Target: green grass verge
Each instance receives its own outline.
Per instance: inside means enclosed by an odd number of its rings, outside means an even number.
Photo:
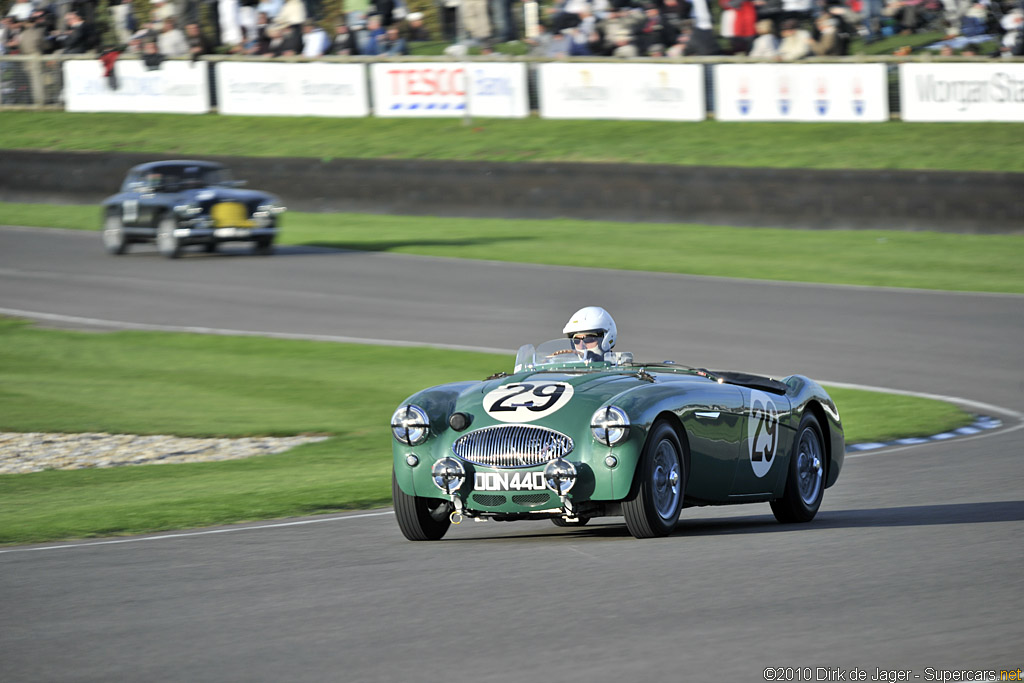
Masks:
[[[1024,168],[1021,144],[1011,141],[1024,139],[1024,124],[1018,123],[765,123],[586,121],[477,119],[468,127],[459,119],[334,119],[314,117],[248,117],[213,115],[126,114],[0,111],[0,149],[22,149],[148,152],[183,156],[202,155],[291,156],[319,158],[384,158],[482,160],[525,162],[554,161],[793,168],[922,169],[1022,172]]]
[[[346,249],[493,260],[789,281],[921,288],[943,290],[1024,293],[1024,235],[975,235],[898,231],[803,231],[680,224],[629,223],[573,220],[527,220],[448,218],[345,214],[313,214],[293,212],[286,215],[281,238],[282,244],[327,246]],[[0,203],[0,213],[9,224],[98,230],[100,220],[98,207]],[[609,245],[614,245],[614,258],[609,257]]]
[[[254,435],[314,432],[332,435],[327,441],[298,447],[288,453],[227,462],[144,466],[0,475],[0,545],[117,534],[129,534],[380,506],[390,504],[390,437],[387,423],[392,410],[404,397],[428,385],[483,376],[511,365],[511,356],[300,341],[141,332],[91,333],[40,328],[23,321],[0,317],[0,431],[159,433],[186,435]],[[833,388],[850,442],[872,441],[899,436],[926,435],[965,424],[970,416],[943,402]]]

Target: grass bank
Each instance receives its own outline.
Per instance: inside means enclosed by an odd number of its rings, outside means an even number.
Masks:
[[[943,290],[1024,293],[1024,235],[974,235],[897,231],[804,231],[681,224],[625,223],[571,220],[530,220],[449,218],[288,212],[285,216],[281,244],[326,246],[337,248],[502,261],[805,282],[921,288]],[[0,214],[8,224],[97,230],[100,223],[98,207],[0,203]]]
[[[489,354],[253,338],[141,332],[93,333],[44,329],[19,320],[0,318],[0,431],[106,432],[219,436],[314,433],[332,435],[327,441],[298,447],[287,453],[228,462],[144,466],[0,475],[0,545],[117,534],[129,534],[379,506],[390,504],[390,413],[404,397],[425,386],[468,378],[480,378],[510,366],[513,358]],[[935,433],[968,423],[969,415],[943,402],[850,390],[831,389],[844,418],[848,441],[859,442]]]
[[[317,117],[247,117],[212,115],[133,114],[0,111],[0,148],[76,151],[130,151],[185,156],[204,155],[481,160],[517,162],[551,161],[827,169],[914,169],[1023,172],[1024,162],[1020,140],[1024,140],[1024,123],[767,123],[586,121],[478,119],[468,126],[459,119],[332,119]]]

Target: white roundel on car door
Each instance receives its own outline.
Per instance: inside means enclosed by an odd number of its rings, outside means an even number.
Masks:
[[[506,384],[484,395],[483,406],[487,414],[494,419],[502,422],[517,423],[530,422],[552,414],[568,404],[574,393],[572,385],[564,382],[540,381]]]
[[[763,392],[751,391],[751,410],[748,422],[748,449],[749,457],[754,474],[759,478],[764,477],[770,470],[776,458],[779,441],[779,411],[771,397]]]

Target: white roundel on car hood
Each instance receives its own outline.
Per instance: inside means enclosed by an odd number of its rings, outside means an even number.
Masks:
[[[566,382],[548,381],[532,381],[519,383],[510,383],[493,390],[485,395],[482,402],[483,408],[490,417],[501,422],[518,423],[530,422],[550,415],[568,404],[574,393],[573,386]]]

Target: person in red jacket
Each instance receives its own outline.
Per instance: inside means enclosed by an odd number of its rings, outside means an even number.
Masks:
[[[718,0],[722,10],[720,35],[729,39],[733,54],[744,55],[749,53],[754,38],[757,34],[755,27],[757,19],[757,12],[754,3],[749,0]]]

